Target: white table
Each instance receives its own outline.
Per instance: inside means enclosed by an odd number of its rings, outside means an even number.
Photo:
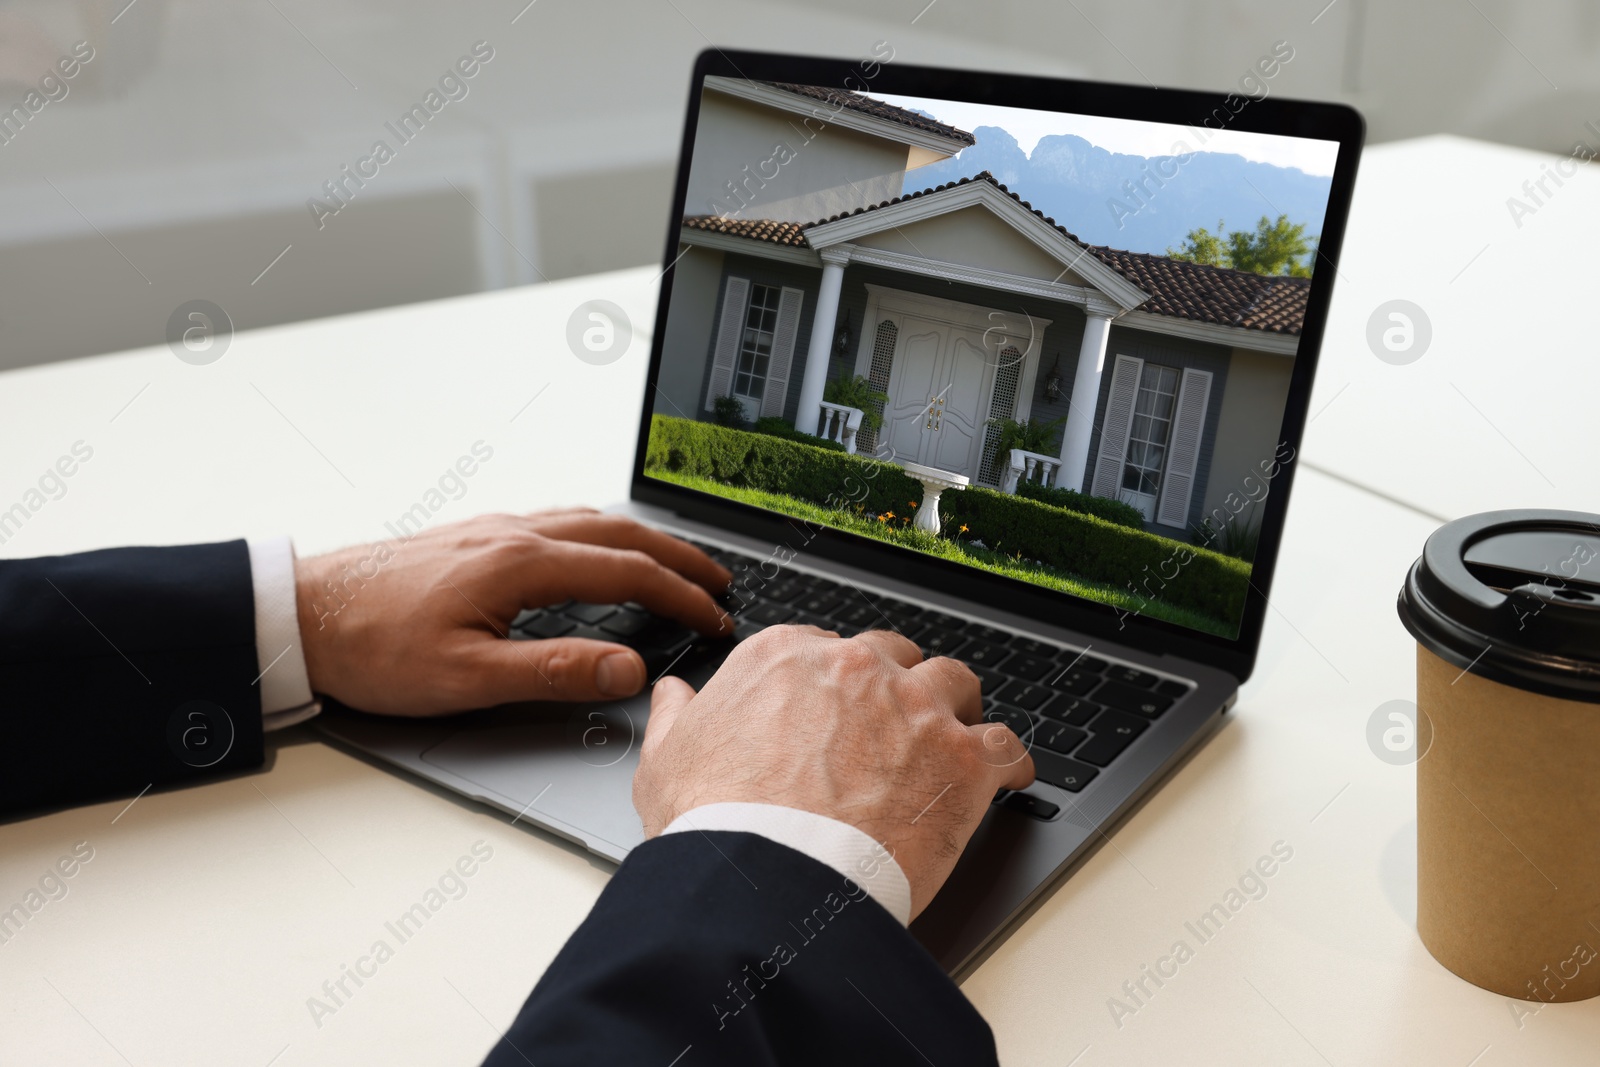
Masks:
[[[1558,187],[1544,176],[1561,157],[1442,136],[1377,148],[1365,157],[1311,410],[1305,453],[1312,463],[1446,518],[1506,507],[1559,507],[1600,512],[1600,465],[1597,461],[1596,405],[1600,403],[1600,366],[1592,324],[1596,298],[1593,235],[1600,230],[1600,164],[1582,165]],[[1367,341],[1368,320],[1380,306],[1398,298],[1417,304],[1431,321],[1432,343],[1414,363],[1393,366],[1376,358]],[[1546,192],[1535,211],[1514,221],[1509,198],[1532,204],[1522,185],[1544,179]]]
[[[1414,771],[1381,763],[1366,747],[1365,722],[1379,703],[1412,695],[1412,646],[1393,613],[1394,592],[1435,521],[1375,491],[1445,515],[1524,501],[1594,507],[1595,471],[1568,454],[1583,434],[1520,415],[1519,400],[1547,396],[1539,382],[1596,376],[1575,329],[1529,310],[1553,280],[1550,262],[1578,263],[1580,233],[1521,236],[1496,243],[1451,286],[1463,221],[1429,199],[1510,196],[1505,174],[1537,173],[1539,157],[1486,146],[1430,140],[1370,152],[1333,324],[1306,460],[1299,482],[1260,662],[1229,724],[964,984],[993,1025],[1006,1064],[1218,1063],[1491,1065],[1592,1060],[1600,1035],[1600,1002],[1548,1006],[1518,1021],[1508,1001],[1459,981],[1431,960],[1414,933]],[[302,728],[274,739],[264,774],[0,826],[0,903],[10,903],[78,840],[92,843],[96,857],[0,953],[0,1061],[135,1064],[477,1063],[604,884],[607,866],[544,834],[331,749]],[[161,348],[0,375],[0,507],[80,437],[95,456],[0,552],[14,557],[129,542],[174,542],[291,530],[303,552],[376,536],[477,439],[496,453],[438,519],[623,496],[648,341],[640,334],[619,363],[594,368],[566,354],[565,319],[581,301],[602,296],[623,306],[641,330],[653,311],[653,269],[241,334],[218,364],[191,368]],[[480,838],[495,854],[454,900],[318,1028],[305,1004]],[[1372,305],[1406,295],[1434,311],[1437,359],[1395,368],[1375,360],[1361,339]],[[1184,929],[1279,840],[1294,850],[1266,888],[1204,946]],[[1107,1002],[1182,937],[1196,955],[1118,1027]],[[1569,495],[1549,493],[1467,406],[1451,408],[1438,383],[1454,381]],[[1420,265],[1377,239],[1380,218],[1410,218],[1410,242],[1441,251]],[[1500,316],[1518,318],[1531,345],[1508,362]],[[1593,195],[1570,185],[1550,210],[1596,211]],[[1388,409],[1409,408],[1415,428],[1370,421]],[[1555,260],[1545,242],[1571,239],[1575,249]]]

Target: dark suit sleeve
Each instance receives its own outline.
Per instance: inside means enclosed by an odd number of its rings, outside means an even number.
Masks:
[[[985,1021],[912,936],[859,886],[798,851],[750,833],[686,832],[653,839],[633,851],[541,979],[503,1040],[490,1053],[485,1067],[509,1067],[641,1063],[690,1067],[711,1064],[949,1064],[964,1067],[998,1063],[991,1033]]]
[[[261,765],[263,750],[251,576],[247,544],[238,541],[198,546],[112,549],[67,556],[0,561],[0,816],[115,797]]]

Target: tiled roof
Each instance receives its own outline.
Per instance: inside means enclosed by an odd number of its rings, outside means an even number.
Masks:
[[[947,138],[962,146],[975,145],[974,134],[923,116],[913,111],[883,102],[859,93],[834,88],[790,83],[766,82],[772,87],[819,101],[901,124],[917,130]]]
[[[1292,335],[1301,331],[1311,279],[1268,275],[1198,264],[1162,256],[1089,246],[1092,254],[1151,296],[1139,310],[1198,321]]]
[[[977,175],[806,224],[760,220],[727,219],[716,216],[687,216],[684,226],[795,247],[809,247],[803,232],[809,228],[882,208],[975,181],[988,181],[1150,296],[1140,310],[1188,320],[1297,336],[1301,331],[1311,279],[1277,275],[1271,276],[1198,264],[1161,256],[1087,244],[1038,210],[985,171]]]
[[[711,215],[687,216],[683,219],[684,227],[798,248],[809,248],[804,235],[804,224],[769,220],[747,220]]]

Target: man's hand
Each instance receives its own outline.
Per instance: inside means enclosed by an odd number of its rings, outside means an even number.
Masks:
[[[967,667],[949,658],[924,659],[910,639],[887,631],[868,631],[848,640],[812,627],[777,626],[743,641],[698,694],[683,680],[668,676],[656,686],[634,786],[634,801],[648,836],[655,836],[677,816],[706,803],[737,801],[777,804],[826,815],[859,828],[889,848],[910,882],[913,916],[921,912],[943,884],[999,787],[1023,788],[1034,780],[1033,761],[1009,727],[981,721],[980,682]]]
[[[573,600],[601,603],[634,602],[707,634],[725,633],[732,625],[712,597],[729,583],[730,574],[693,546],[621,516],[580,509],[523,516],[489,515],[424,531],[407,541],[358,546],[296,562],[297,608],[311,689],[368,711],[413,716],[441,714],[521,700],[588,700],[632,695],[646,684],[645,665],[638,653],[617,644],[587,639],[507,640],[508,627],[519,611]]]

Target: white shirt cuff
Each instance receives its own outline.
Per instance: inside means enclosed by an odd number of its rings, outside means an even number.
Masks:
[[[734,831],[754,833],[800,852],[830,867],[862,888],[903,925],[910,923],[911,895],[908,879],[888,849],[860,829],[830,817],[790,807],[764,803],[724,802],[703,805],[679,816],[663,830],[663,834],[688,831]]]
[[[259,675],[260,698],[264,729],[270,731],[303,722],[320,712],[320,703],[313,698],[302,648],[297,615],[293,546],[288,536],[247,541],[254,597],[255,636]]]

